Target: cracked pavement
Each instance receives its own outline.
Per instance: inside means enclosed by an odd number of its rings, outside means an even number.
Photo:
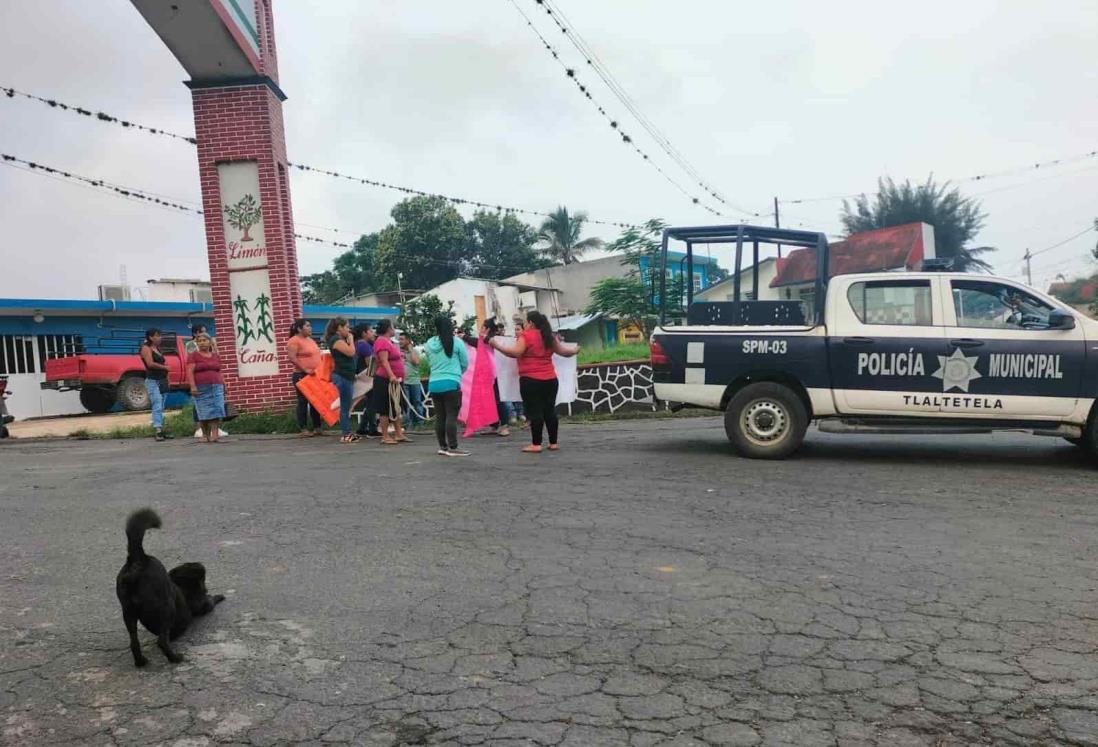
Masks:
[[[241,439],[219,446],[144,441],[5,443],[0,450],[0,741],[6,744],[201,745],[357,744],[362,745],[839,745],[1098,744],[1098,620],[1094,536],[1098,505],[1094,465],[1062,441],[1015,435],[920,438],[826,436],[812,430],[804,452],[783,463],[748,461],[731,456],[718,418],[563,426],[560,454],[518,454],[523,437],[474,440],[470,460],[437,458],[427,434],[405,447],[339,446],[331,439]],[[191,559],[207,564],[210,589],[229,598],[179,640],[185,663],[170,666],[141,629],[149,666],[134,669],[112,584],[125,555],[123,524],[128,511],[147,504],[160,511],[165,527],[146,536],[146,549],[169,566]]]

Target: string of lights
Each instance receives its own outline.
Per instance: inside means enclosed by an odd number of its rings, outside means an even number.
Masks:
[[[1064,165],[1098,157],[1098,150],[1093,150],[1088,152],[1012,168],[964,177],[953,178],[946,181],[956,184],[981,181],[1024,173]],[[853,193],[794,199],[790,200],[778,200],[782,204],[799,204],[857,198],[863,194],[872,195],[878,194],[875,192],[867,193]]]
[[[439,197],[455,205],[461,205],[507,213],[532,215],[544,218],[551,216],[549,212],[510,206],[428,191],[359,176],[352,175],[299,163],[289,163],[290,166],[304,172],[311,172],[355,183],[417,196]],[[52,108],[72,112],[107,123],[112,124],[190,143],[196,145],[195,138],[181,135],[162,129],[139,124],[101,112],[94,112],[89,109],[27,93],[13,88],[0,86],[0,91],[8,98],[21,97],[46,104]],[[587,223],[622,228],[636,227],[633,223],[588,218]]]
[[[165,200],[145,190],[113,184],[101,179],[84,176],[6,154],[0,152],[0,165],[5,165],[41,176],[63,179],[75,185],[97,189],[109,195],[194,216],[204,216],[205,212],[201,209],[170,200]],[[460,271],[467,268],[476,268],[503,271],[514,271],[509,274],[517,274],[528,271],[529,267],[484,263],[462,258],[451,260],[432,259],[418,255],[397,252],[392,256],[419,263],[450,267]],[[354,249],[354,243],[344,242],[298,233],[294,233],[295,239],[345,250]],[[363,235],[367,232],[356,232],[319,226],[312,227]]]
[[[9,87],[0,87],[0,91],[9,98],[18,96],[37,101],[59,110],[68,111],[84,116],[97,119],[103,122],[116,124],[122,127],[134,129],[146,132],[150,134],[176,139],[195,145],[197,142],[195,138],[174,133],[164,129],[151,127],[119,118],[101,111],[94,111],[78,106],[28,93]]]
[[[717,216],[722,215],[719,211],[704,203],[672,177],[643,150],[637,145],[633,139],[594,97],[587,85],[581,82],[575,69],[569,66],[561,57],[559,53],[538,29],[528,15],[515,0],[508,0],[525,21],[527,25],[538,38],[545,49],[562,68],[567,78],[571,80],[584,97],[589,100],[610,126],[620,137],[623,142],[654,168],[669,183],[696,205]]]
[[[606,65],[568,19],[561,9],[548,0],[534,0],[544,11],[565,37],[585,60],[588,65],[670,159],[697,183],[700,188],[723,205],[750,217],[761,217],[762,213],[744,208],[731,203],[705,180],[699,172],[673,144],[669,139],[639,108]]]

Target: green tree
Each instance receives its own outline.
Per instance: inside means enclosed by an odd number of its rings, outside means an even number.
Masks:
[[[844,200],[840,219],[848,234],[916,222],[926,222],[934,227],[936,256],[953,260],[954,269],[961,271],[990,271],[990,264],[982,257],[996,249],[985,246],[974,247],[968,245],[983,226],[986,218],[979,201],[974,198],[962,196],[958,188],[951,188],[949,183],[936,184],[931,176],[924,185],[912,185],[909,180],[897,185],[891,178],[878,179],[878,191],[873,202],[864,194],[855,199],[853,206]]]
[[[541,225],[538,236],[542,244],[541,251],[549,260],[566,265],[577,262],[581,256],[589,250],[601,248],[605,243],[600,239],[592,237],[580,239],[587,217],[586,213],[581,211],[570,214],[564,206],[556,208]]]
[[[464,254],[466,262],[465,274],[473,277],[497,279],[535,270],[547,265],[547,261],[540,257],[534,246],[538,239],[537,233],[533,228],[510,213],[502,213],[479,209],[465,225],[467,240]]]
[[[441,315],[446,315],[456,324],[455,314],[453,310],[454,304],[452,300],[444,307],[441,300],[432,294],[425,294],[406,302],[398,319],[397,327],[411,337],[415,343],[421,344],[436,334],[435,319]]]
[[[390,211],[394,222],[380,233],[374,258],[374,271],[379,278],[396,280],[398,272],[403,274],[403,288],[430,289],[457,276],[461,272],[463,252],[466,245],[465,221],[445,198],[434,196],[415,196],[399,203]]]
[[[308,304],[333,305],[350,296],[395,288],[395,277],[389,278],[378,273],[375,267],[375,256],[379,238],[378,232],[361,236],[355,243],[352,249],[336,257],[331,270],[301,277],[303,301]]]
[[[597,282],[592,288],[590,302],[584,313],[591,314],[600,313],[634,325],[643,330],[646,337],[651,334],[660,316],[659,288],[646,283],[637,274],[622,278],[610,277]],[[667,317],[673,320],[683,317],[684,291],[683,277],[679,275],[669,284],[668,291]]]

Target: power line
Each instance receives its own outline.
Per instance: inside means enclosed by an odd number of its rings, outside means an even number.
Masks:
[[[670,158],[706,192],[725,206],[751,217],[761,217],[760,213],[731,204],[728,200],[707,182],[693,165],[671,142],[667,136],[642,112],[594,50],[583,38],[561,9],[548,0],[535,0],[536,4],[542,7],[548,16],[572,45],[584,58],[587,64],[626,108],[663,151]]]
[[[305,164],[291,162],[287,164],[301,171],[317,173],[334,178],[412,195],[438,197],[457,205],[463,205],[508,213],[518,213],[546,218],[550,216],[549,212],[516,207],[427,191],[374,179],[346,174]],[[106,123],[182,141],[197,145],[195,138],[133,122],[101,112],[24,92],[13,88],[0,86],[0,91],[8,98],[19,96],[48,105],[52,108],[71,112]],[[587,223],[623,228],[639,227],[631,223],[588,218]]]
[[[963,177],[948,179],[948,183],[962,183],[980,181],[1012,175],[1052,167],[1058,166],[1098,157],[1098,150],[1093,150],[1088,152],[1023,166],[1019,166],[998,171]],[[864,192],[801,198],[790,200],[779,200],[784,204],[798,204],[856,198],[866,194],[877,194],[877,192],[868,193]]]
[[[205,212],[199,208],[190,207],[181,203],[162,199],[156,195],[141,189],[112,184],[100,179],[80,175],[64,170],[25,160],[8,154],[0,153],[0,164],[38,175],[66,181],[77,186],[96,189],[113,196],[194,216],[204,216]],[[451,260],[425,258],[417,254],[394,252],[395,258],[440,266],[451,267],[458,271],[470,268],[488,269],[506,271],[515,269],[515,274],[530,271],[530,267],[515,265],[502,265],[495,263],[485,263],[463,258]],[[340,242],[318,237],[295,233],[293,238],[308,242],[348,250],[356,248],[353,243]],[[339,232],[341,229],[313,226]],[[359,234],[366,235],[366,231]]]
[[[592,95],[588,86],[580,81],[575,70],[562,60],[560,54],[537,28],[515,0],[508,0],[525,21],[527,25],[538,38],[545,49],[562,68],[566,75],[607,121],[612,129],[619,135],[623,143],[636,152],[643,160],[651,165],[662,177],[696,205],[717,216],[721,215],[719,211],[704,203],[696,196],[692,194],[649,157],[649,155],[638,146],[633,139]]]

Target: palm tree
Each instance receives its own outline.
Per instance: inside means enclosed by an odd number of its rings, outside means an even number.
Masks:
[[[574,263],[588,250],[601,248],[604,243],[601,239],[593,237],[580,239],[588,215],[581,211],[569,214],[567,208],[560,206],[541,224],[538,236],[543,245],[539,248],[545,256],[552,260],[566,265]]]

